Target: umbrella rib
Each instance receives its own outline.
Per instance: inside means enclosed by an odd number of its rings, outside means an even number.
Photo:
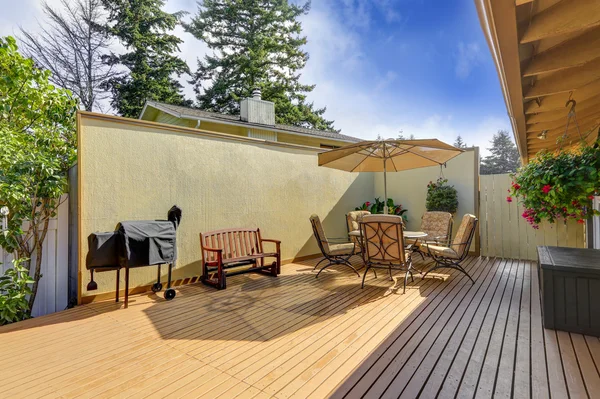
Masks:
[[[436,163],[440,165],[442,165],[446,162],[440,162],[425,156],[421,154],[416,153],[410,150],[407,150],[407,152],[411,152],[410,153],[423,158],[431,161]]]
[[[320,164],[320,166],[324,166],[328,164],[338,160],[352,154],[354,154],[365,155],[360,152],[363,151],[369,151],[369,149],[372,145],[373,144],[368,144],[368,145],[361,143],[357,143],[346,147],[341,148],[346,150],[349,148],[360,148],[358,151],[347,154],[337,155],[336,153],[340,151],[338,150],[332,150],[336,156],[335,158],[330,160],[326,163]],[[325,153],[331,153],[331,151],[327,152]],[[372,153],[368,154],[371,155]]]
[[[396,166],[394,161],[394,157],[391,157],[390,159],[394,168],[394,171],[398,172],[398,170]]]
[[[365,158],[358,163],[351,171],[351,172],[355,172],[358,167],[369,158],[369,155],[365,155]]]

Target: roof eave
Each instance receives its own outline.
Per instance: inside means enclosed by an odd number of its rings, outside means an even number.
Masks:
[[[343,138],[333,138],[314,135],[282,129],[278,129],[265,125],[261,125],[242,122],[229,121],[216,118],[204,117],[199,117],[188,115],[174,111],[155,102],[147,101],[141,114],[140,119],[145,111],[147,106],[153,107],[163,112],[181,119],[185,119],[197,121],[204,121],[227,124],[230,125],[244,127],[254,127],[259,129],[288,134],[320,139],[350,143],[355,143],[358,141],[354,141]]]
[[[514,13],[516,5],[514,1],[495,2],[493,7],[490,0],[474,0],[479,17],[480,23],[494,61],[500,82],[501,88],[516,144],[523,164],[527,163],[529,159],[528,154],[526,134],[522,134],[519,128],[522,125],[524,131],[526,126],[522,109],[523,105],[521,100],[522,93],[517,93],[512,91],[521,91],[520,73],[517,69],[517,75],[518,79],[512,83],[506,73],[506,54],[503,54],[499,43],[499,35],[513,34],[517,36],[516,22],[514,18]],[[498,32],[494,17],[494,12],[499,20],[503,17],[504,25],[504,32]],[[516,46],[513,50],[517,51],[517,67],[519,67],[518,50]],[[521,110],[516,110],[515,107],[521,105]]]

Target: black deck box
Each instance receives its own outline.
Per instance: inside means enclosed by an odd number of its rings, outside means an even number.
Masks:
[[[538,249],[538,269],[540,280],[540,291],[542,302],[543,319],[545,328],[562,330],[572,332],[586,334],[600,337],[600,250],[541,246]]]

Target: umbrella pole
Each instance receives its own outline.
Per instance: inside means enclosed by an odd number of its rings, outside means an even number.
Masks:
[[[387,196],[387,174],[386,163],[387,159],[384,158],[384,197],[385,195],[384,202],[384,214],[388,215]]]

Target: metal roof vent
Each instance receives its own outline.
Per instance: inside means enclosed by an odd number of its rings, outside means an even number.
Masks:
[[[252,98],[254,99],[261,100],[261,92],[260,88],[255,88],[252,92]]]

